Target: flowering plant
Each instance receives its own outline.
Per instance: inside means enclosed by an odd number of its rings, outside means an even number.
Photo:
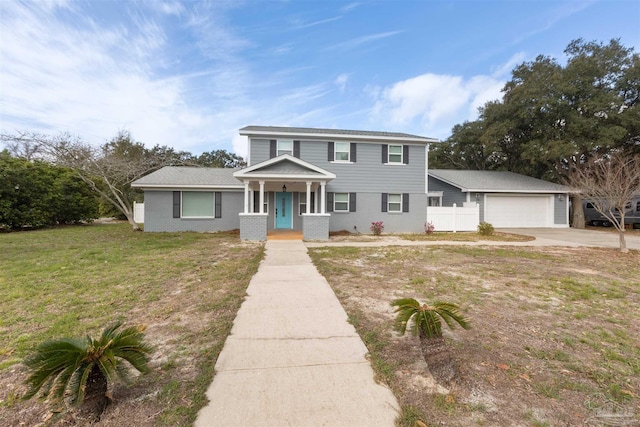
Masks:
[[[380,236],[382,233],[384,229],[384,226],[382,221],[378,221],[376,222],[372,222],[370,229],[375,236]]]
[[[435,228],[435,226],[430,222],[425,222],[424,225],[424,230],[425,234],[430,234],[434,232]]]

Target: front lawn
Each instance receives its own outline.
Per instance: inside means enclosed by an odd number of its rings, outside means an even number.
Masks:
[[[106,323],[119,319],[128,324],[145,324],[147,340],[156,347],[152,360],[152,373],[138,379],[132,388],[115,388],[115,404],[107,408],[98,425],[109,426],[191,425],[199,408],[207,402],[204,393],[213,376],[213,367],[244,296],[246,288],[263,255],[263,244],[242,242],[233,234],[163,233],[133,233],[127,223],[64,227],[46,230],[0,234],[0,296],[0,425],[37,424],[49,415],[44,404],[33,401],[22,402],[17,399],[23,391],[24,371],[20,362],[30,349],[45,339],[98,333]],[[70,422],[71,414],[52,416],[47,425],[62,425]]]
[[[554,426],[563,425],[603,425],[621,420],[600,418],[620,409],[640,420],[640,255],[637,250],[623,255],[614,249],[521,247],[420,246],[392,247],[370,248],[338,247],[313,248],[309,251],[320,272],[327,278],[370,351],[372,362],[380,378],[391,386],[403,409],[400,425],[413,427],[418,420],[429,426],[510,425]],[[411,336],[399,337],[392,329],[394,314],[389,304],[392,300],[411,296],[422,302],[437,300],[461,304],[471,322],[472,330],[444,330],[452,353],[460,362],[460,374],[448,390],[441,389],[434,383],[419,352],[418,339]]]

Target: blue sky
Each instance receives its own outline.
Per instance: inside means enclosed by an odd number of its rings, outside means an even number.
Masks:
[[[2,0],[0,4],[0,132],[27,130],[49,133],[69,132],[95,144],[104,143],[124,128],[147,146],[166,145],[196,153],[222,148],[246,156],[246,141],[237,135],[239,128],[249,124],[396,131],[443,139],[449,137],[452,125],[477,118],[477,107],[498,97],[514,66],[542,54],[564,60],[563,50],[572,39],[607,41],[618,37],[625,46],[640,50],[640,1],[634,0],[566,1],[488,1],[482,0],[452,1],[299,1],[88,1],[44,0],[29,2]]]

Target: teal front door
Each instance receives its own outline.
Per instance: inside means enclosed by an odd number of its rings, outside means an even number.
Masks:
[[[292,229],[292,193],[288,193],[278,192],[275,197],[276,213],[276,218],[275,229]]]

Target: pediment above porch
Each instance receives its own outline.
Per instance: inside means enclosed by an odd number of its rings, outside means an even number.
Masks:
[[[305,161],[287,154],[286,154],[264,161],[238,171],[234,173],[234,177],[242,181],[259,180],[271,181],[276,180],[312,180],[318,182],[326,182],[336,178],[335,174],[317,166]]]

